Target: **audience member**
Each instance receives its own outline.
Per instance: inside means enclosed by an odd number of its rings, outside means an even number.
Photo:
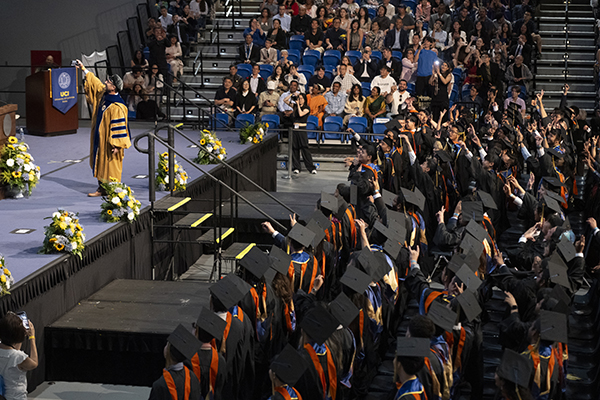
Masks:
[[[246,37],[247,35],[251,35],[254,44],[260,48],[264,46],[266,38],[266,33],[262,29],[257,19],[256,18],[252,18],[249,23],[249,27],[245,29],[243,33],[243,37]]]
[[[508,52],[508,59],[514,61],[517,56],[522,56],[524,60],[523,61],[529,68],[531,64],[532,48],[527,42],[527,37],[523,34],[518,35],[518,40],[516,44],[512,46]]]
[[[394,28],[389,30],[386,35],[384,42],[384,46],[389,48],[393,50],[402,51],[406,48],[409,42],[408,34],[403,25],[403,20],[397,17]]]
[[[367,31],[365,35],[365,45],[371,47],[372,50],[381,51],[383,50],[386,33],[380,29],[380,25],[378,21],[373,21],[371,24],[371,30]]]
[[[343,115],[347,97],[346,93],[345,93],[340,90],[341,86],[340,82],[336,82],[331,86],[331,90],[327,92],[324,96],[327,103],[324,110],[325,112],[325,117],[330,116],[341,116]]]
[[[259,25],[263,32],[268,32],[272,29],[273,25],[272,14],[269,9],[269,8],[264,7],[266,8],[262,8],[260,16],[258,19]]]
[[[241,85],[241,89],[237,92],[235,102],[235,114],[236,118],[239,114],[255,114],[257,110],[258,103],[255,94],[251,91],[250,86],[249,80],[244,80]]]
[[[265,42],[265,48],[260,50],[260,60],[258,64],[269,64],[274,66],[277,65],[278,59],[278,53],[276,49],[272,47],[272,41],[269,37]]]
[[[134,53],[132,58],[130,62],[130,66],[132,67],[137,66],[141,67],[143,71],[147,71],[149,65],[148,61],[144,56],[143,52],[140,50],[136,50]]]
[[[304,35],[307,30],[311,29],[311,20],[312,20],[310,16],[306,14],[306,8],[304,5],[300,5],[298,14],[293,17],[291,22],[290,31],[291,34],[300,35]]]
[[[311,87],[311,93],[307,95],[307,99],[310,110],[310,115],[316,116],[319,120],[319,125],[322,129],[323,125],[323,119],[325,106],[328,104],[326,98],[321,94],[324,92],[324,88],[320,84],[316,84]]]
[[[305,93],[305,89],[307,82],[305,75],[302,73],[298,73],[297,67],[295,64],[291,64],[289,69],[289,73],[285,76],[285,79],[291,87],[291,82],[294,81],[298,82],[298,87],[301,93]]]
[[[311,22],[310,29],[305,32],[304,35],[306,42],[306,48],[312,50],[316,50],[323,54],[324,51],[323,45],[324,41],[324,35],[323,31],[319,28],[319,21],[314,18]]]
[[[253,93],[258,97],[266,88],[266,83],[260,75],[260,66],[256,63],[252,68],[252,74],[246,79],[250,84],[250,88]]]
[[[179,78],[183,73],[183,68],[184,64],[181,58],[183,55],[181,47],[178,41],[177,36],[170,36],[170,41],[171,45],[165,49],[167,62],[169,63],[171,68],[171,72],[175,78]]]
[[[508,85],[511,86],[518,85],[522,88],[522,92],[525,93],[529,92],[531,81],[533,79],[533,75],[528,67],[524,64],[522,54],[515,57],[515,62],[508,67],[505,74],[505,79]]]
[[[280,95],[276,92],[277,86],[274,80],[267,83],[267,90],[261,93],[258,99],[258,104],[260,111],[260,117],[269,114],[277,114],[277,105]]]
[[[275,83],[275,89],[279,95],[289,90],[288,89],[289,85],[285,79],[284,71],[281,65],[275,65],[273,74],[269,77],[267,81],[267,86],[271,82]]]
[[[339,17],[334,18],[332,26],[329,28],[325,34],[325,41],[327,49],[334,49],[344,51],[344,38],[341,37],[346,35],[346,31],[340,28],[341,21]]]
[[[161,6],[160,11],[161,15],[159,17],[160,24],[161,24],[163,29],[166,31],[168,28],[173,22],[173,16],[170,14],[165,6]]]
[[[375,18],[373,19],[372,23],[376,21],[379,25],[379,29],[382,31],[387,32],[387,31],[390,27],[391,23],[391,17],[386,16],[386,8],[383,6],[379,6],[377,10],[377,14]]]
[[[335,77],[333,83],[339,82],[341,86],[341,91],[345,93],[350,93],[350,89],[351,89],[353,85],[360,85],[360,81],[353,75],[347,73],[347,66],[342,63],[339,67],[339,75]]]
[[[372,128],[375,119],[384,114],[386,110],[386,106],[385,99],[381,94],[381,89],[377,86],[373,86],[371,89],[371,95],[366,98],[364,104],[364,114],[367,119],[370,128]]]
[[[362,93],[362,88],[360,84],[355,84],[351,87],[351,91],[348,96],[345,103],[344,108],[344,124],[347,125],[350,118],[354,116],[358,117],[362,117],[364,113],[365,108],[364,106],[365,102],[365,98]],[[334,81],[334,86],[336,83]]]
[[[436,51],[430,49],[434,43],[430,37],[426,37],[421,48],[415,53],[415,61],[417,63],[416,93],[420,95],[430,95],[430,89],[429,80],[432,74],[434,64],[438,59]]]
[[[377,67],[377,71],[380,71],[384,65],[388,67],[391,76],[397,81],[399,80],[402,72],[402,64],[396,59],[393,56],[392,50],[387,47],[382,50],[382,59]]]
[[[251,64],[256,63],[260,61],[260,52],[259,47],[253,43],[253,38],[251,34],[247,34],[245,37],[245,44],[240,45],[238,49],[239,54],[237,60],[242,63],[246,63]]]
[[[407,81],[402,79],[399,82],[397,87],[393,86],[391,89],[391,93],[388,93],[386,97],[386,102],[389,106],[390,111],[388,116],[392,118],[396,116],[406,109],[406,100],[410,97],[410,93],[407,90]]]
[[[350,30],[350,26],[352,21],[350,18],[348,11],[346,8],[339,8],[338,11],[338,16],[340,19],[340,28],[345,31],[347,32]]]
[[[323,66],[318,66],[315,71],[315,73],[308,81],[308,86],[311,87],[315,85],[316,84],[318,84],[325,88],[327,92],[331,86],[331,81],[325,74],[325,70]]]
[[[371,82],[376,75],[378,70],[377,63],[376,61],[371,59],[371,48],[367,45],[362,52],[362,57],[355,63],[353,67],[355,72],[355,76],[362,82]]]
[[[231,77],[228,76],[223,79],[223,85],[216,91],[214,100],[215,104],[221,108],[225,112],[230,114],[235,111],[235,105],[237,92],[233,87],[233,81]]]
[[[273,18],[273,25],[272,29],[267,32],[267,38],[271,39],[273,47],[278,50],[283,50],[287,47],[287,43],[285,31],[282,29],[281,24],[279,19]]]
[[[3,395],[8,399],[27,399],[27,372],[35,369],[38,365],[38,354],[36,345],[35,330],[33,323],[29,320],[29,328],[25,327],[21,318],[9,310],[0,321],[0,370],[2,371],[3,383]],[[26,339],[29,344],[30,357],[21,349]]]
[[[127,72],[123,77],[123,89],[128,90],[128,91],[133,90],[135,84],[139,84],[143,87],[144,83],[144,79],[142,67],[135,65],[132,69],[132,71]]]
[[[417,70],[418,64],[415,58],[415,53],[413,49],[409,49],[406,53],[402,60],[402,68],[401,79],[411,84],[415,84],[417,77]]]
[[[289,83],[289,90],[281,95],[278,102],[278,109],[280,113],[280,119],[282,128],[288,128],[292,126],[294,122],[294,109],[291,105],[295,104],[297,97],[301,94],[298,88],[298,82],[294,80]]]
[[[380,92],[383,96],[387,96],[392,91],[392,87],[396,86],[397,82],[395,80],[390,74],[390,69],[385,65],[380,68],[380,74],[373,79],[371,83],[371,87],[375,87],[375,86],[379,88]]]
[[[273,21],[278,20],[279,20],[282,29],[286,32],[290,32],[290,30],[292,18],[286,11],[286,9],[285,5],[280,5],[279,8],[278,14],[274,15],[273,17]]]
[[[431,15],[429,22],[430,27],[434,25],[438,20],[442,21],[442,30],[446,32],[450,30],[452,19],[450,15],[446,11],[446,3],[440,3],[437,8],[437,12]]]
[[[358,20],[353,20],[350,25],[350,29],[347,34],[347,40],[346,49],[353,51],[361,51],[363,47],[362,45],[364,36],[364,32],[360,29],[360,25]]]

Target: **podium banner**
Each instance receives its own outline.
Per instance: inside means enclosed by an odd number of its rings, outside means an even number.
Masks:
[[[72,67],[73,68],[63,68],[50,70],[51,76],[51,93],[52,103],[55,108],[64,114],[68,112],[77,102],[77,77],[76,68]]]

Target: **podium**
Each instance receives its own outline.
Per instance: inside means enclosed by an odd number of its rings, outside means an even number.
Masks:
[[[78,108],[77,104],[64,114],[52,106],[51,93],[51,79],[49,71],[42,71],[26,77],[26,119],[28,134],[40,136],[55,136],[76,133],[78,128]]]

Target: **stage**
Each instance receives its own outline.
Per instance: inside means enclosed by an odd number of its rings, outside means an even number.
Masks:
[[[122,181],[131,187],[142,204],[142,211],[136,222],[111,224],[99,220],[102,198],[88,198],[87,193],[95,191],[97,184],[89,166],[89,121],[80,121],[80,128],[76,134],[54,137],[24,136],[36,163],[41,167],[42,178],[29,198],[0,200],[2,222],[0,233],[0,250],[15,279],[10,295],[0,299],[0,312],[25,310],[36,325],[37,344],[40,355],[40,366],[27,376],[30,390],[45,380],[44,327],[54,322],[81,301],[116,279],[152,279],[152,266],[158,262],[151,243],[151,219],[148,196],[148,156],[137,151],[133,146],[125,152]],[[276,191],[276,171],[277,137],[271,134],[259,145],[240,145],[237,132],[217,132],[228,153],[228,162],[268,191]],[[79,213],[80,222],[86,234],[86,249],[82,259],[65,254],[38,254],[44,237],[45,219],[59,208]],[[212,200],[215,183],[182,160],[178,160],[190,177],[186,191],[175,195],[190,197],[195,200]],[[194,159],[198,149],[189,147],[190,143],[176,134],[176,149],[189,158]],[[222,166],[209,165],[200,167],[227,182],[232,173]],[[132,139],[154,127],[152,123],[134,123],[130,125]],[[239,190],[254,190],[251,186],[239,180]],[[195,139],[199,138],[198,131],[185,130],[185,134]],[[20,229],[33,229],[32,233],[22,234],[10,233]],[[157,192],[157,200],[165,196],[169,192]],[[157,143],[156,152],[166,151]],[[140,141],[140,146],[146,148],[146,139]],[[197,204],[187,209],[194,211]],[[166,129],[159,134],[166,136]]]

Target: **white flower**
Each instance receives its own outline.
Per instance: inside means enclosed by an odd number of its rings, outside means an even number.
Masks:
[[[113,197],[111,201],[112,201],[112,203],[116,205],[116,203],[117,205],[120,201],[119,197],[115,197],[117,196]]]
[[[7,160],[6,163],[8,167],[13,167],[15,162],[14,159],[11,158]]]
[[[207,146],[207,148],[206,148],[208,152],[212,152],[213,151],[213,147],[211,146]]]
[[[129,220],[133,220],[135,215],[133,214],[135,213],[131,212],[127,214],[129,215],[127,216]]]
[[[259,128],[259,132],[264,135],[264,130],[261,126],[261,128]]]
[[[70,222],[71,224],[72,218],[67,216],[66,218],[65,216],[65,222],[69,224]]]
[[[223,160],[224,156],[223,158],[223,154],[220,154],[219,156],[218,154],[218,158],[221,160]]]
[[[78,245],[76,241],[72,241],[71,244],[71,245],[73,249],[73,250],[77,249]]]
[[[27,173],[28,172],[35,168],[35,166],[31,163],[29,163],[24,165],[24,169]]]
[[[169,183],[169,176],[167,176],[169,175],[165,176],[164,180],[166,185],[167,184]]]
[[[6,284],[6,289],[9,290],[11,285],[11,283],[10,279],[6,281],[5,286]]]
[[[16,161],[17,164],[19,165],[23,165],[24,163],[24,159],[22,158],[18,158]]]
[[[58,218],[62,215],[58,212],[55,212],[52,214],[52,218]]]

